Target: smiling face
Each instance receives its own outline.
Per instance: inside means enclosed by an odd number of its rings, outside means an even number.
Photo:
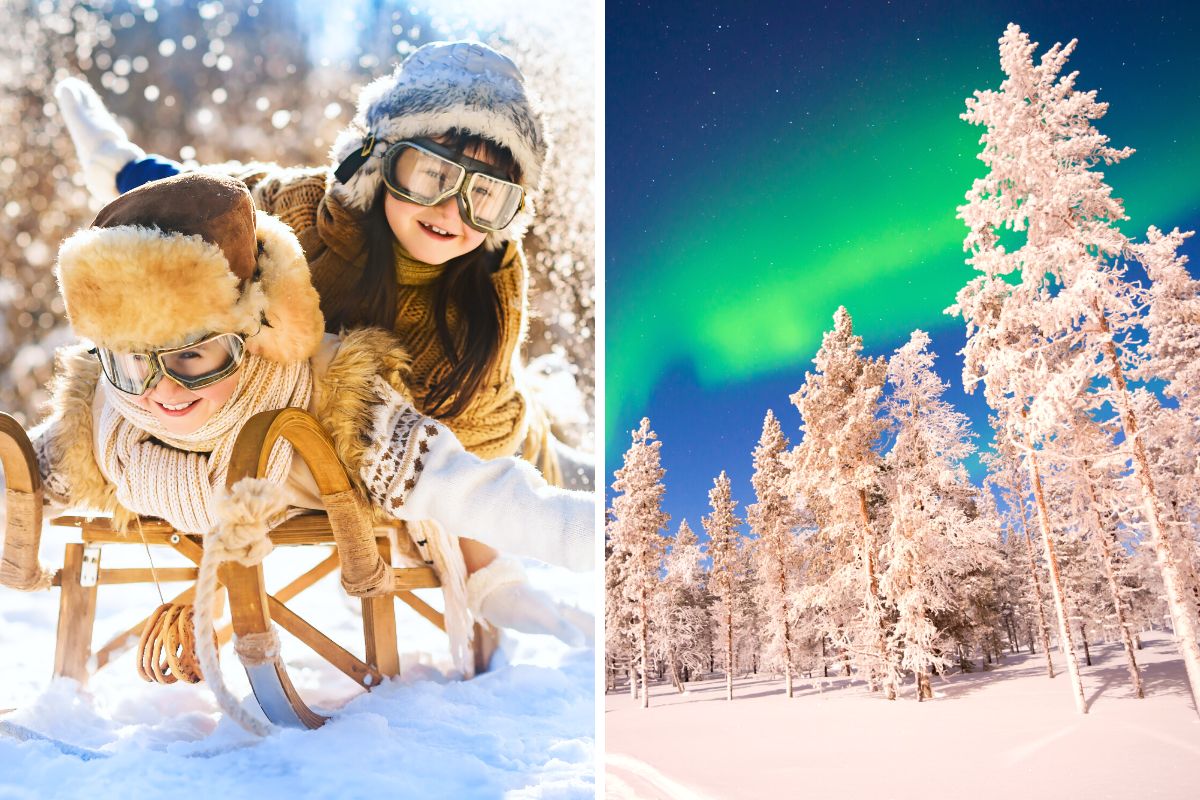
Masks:
[[[452,197],[436,206],[427,207],[399,199],[385,193],[384,202],[385,215],[393,235],[408,254],[419,261],[434,265],[439,265],[475,250],[485,241],[486,234],[467,225],[461,218],[456,198]]]
[[[461,217],[456,196],[452,197],[435,206],[424,206],[395,197],[384,191],[383,196],[385,215],[394,236],[407,253],[417,260],[433,265],[439,265],[475,250],[485,241],[487,234],[471,227]],[[496,153],[485,144],[476,140],[468,143],[461,151],[464,156],[496,166],[504,166]],[[449,137],[431,137],[438,143],[454,146]]]
[[[137,404],[154,416],[167,431],[176,435],[189,435],[205,424],[233,396],[238,384],[240,370],[216,383],[196,390],[188,390],[165,375],[148,391],[136,398]]]

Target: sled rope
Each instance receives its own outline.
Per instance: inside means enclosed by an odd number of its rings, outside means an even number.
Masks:
[[[245,478],[238,482],[215,505],[216,525],[205,537],[194,602],[196,629],[202,632],[196,640],[196,652],[203,675],[222,711],[247,731],[264,737],[275,729],[274,725],[248,713],[224,683],[217,658],[215,638],[206,634],[213,629],[213,605],[219,565],[227,561],[235,561],[245,566],[256,566],[274,549],[269,537],[270,523],[283,512],[285,504],[277,485],[266,479]],[[241,657],[244,650],[251,661],[248,665],[264,664],[278,658],[278,641],[273,628],[264,633],[235,637],[235,649]]]
[[[262,633],[252,633],[237,637],[234,643],[236,652],[244,666],[258,666],[271,663],[279,656],[280,648],[280,641],[273,625],[272,628]]]
[[[166,602],[162,592],[161,586],[149,546],[145,536],[141,521],[141,516],[134,517],[137,524],[138,532],[147,555],[149,566],[161,604],[165,604]]]
[[[195,629],[193,622],[193,607],[188,604],[162,603],[148,620],[139,641],[137,667],[139,676],[150,683],[171,684],[181,680],[188,683],[199,683],[203,678],[196,652]]]
[[[382,557],[376,544],[372,514],[359,493],[352,488],[345,491],[321,496],[327,514],[341,563],[342,585],[347,593],[355,597],[387,596],[394,592],[394,573]]]
[[[7,529],[2,556],[0,560],[0,584],[21,591],[37,591],[50,588],[53,574],[41,566],[38,560],[43,493],[39,488],[32,492],[21,492],[6,488]]]

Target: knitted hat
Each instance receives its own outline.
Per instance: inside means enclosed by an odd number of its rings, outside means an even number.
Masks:
[[[125,352],[180,346],[207,334],[234,332],[247,335],[247,349],[273,361],[284,363],[308,358],[316,351],[325,327],[304,255],[294,234],[284,223],[256,209],[243,183],[221,176],[189,173],[147,184],[121,196],[102,209],[92,225],[73,234],[60,247],[56,271],[68,315],[75,332],[99,346]]]
[[[512,60],[480,42],[431,42],[414,51],[391,75],[377,79],[359,92],[357,117],[338,137],[330,154],[335,168],[375,137],[375,143],[364,162],[343,184],[332,178],[330,190],[340,201],[359,211],[367,211],[380,195],[382,157],[390,145],[409,138],[440,135],[454,129],[484,137],[510,150],[521,172],[520,183],[529,192],[539,189],[548,148],[539,103],[524,84],[524,77]],[[526,209],[505,231],[489,234],[490,244],[520,236],[532,215],[532,204],[527,196]]]

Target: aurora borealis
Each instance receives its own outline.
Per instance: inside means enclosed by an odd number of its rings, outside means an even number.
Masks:
[[[963,263],[964,227],[954,212],[982,165],[976,159],[980,132],[958,118],[971,91],[995,88],[1001,81],[996,42],[1008,21],[1018,22],[1044,50],[1056,41],[1080,39],[1068,69],[1079,70],[1079,88],[1096,89],[1111,108],[1098,127],[1118,146],[1132,146],[1138,153],[1106,175],[1131,216],[1122,229],[1139,237],[1147,226],[1195,228],[1200,222],[1200,153],[1193,142],[1200,122],[1200,53],[1195,46],[1200,10],[1182,4],[1012,3],[864,3],[785,10],[778,2],[667,13],[659,3],[610,0],[606,9],[606,470],[612,476],[640,416],[647,415],[662,438],[672,531],[684,515],[697,529],[712,479],[722,468],[731,472],[736,499],[749,504],[750,457],[767,407],[774,409],[794,443],[800,421],[787,396],[798,388],[838,304],[847,306],[871,353],[891,353],[918,326],[933,334],[942,373],[953,385],[947,397],[971,414],[978,430],[987,422],[980,398],[965,401],[958,386],[963,323],[941,313],[972,273]]]

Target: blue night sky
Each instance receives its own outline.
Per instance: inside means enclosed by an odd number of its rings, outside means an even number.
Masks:
[[[800,419],[787,397],[798,388],[838,304],[847,306],[870,354],[891,354],[918,326],[931,333],[949,400],[971,416],[983,444],[989,436],[983,399],[961,391],[962,321],[941,314],[971,275],[960,246],[966,230],[954,211],[983,165],[976,159],[980,130],[958,119],[972,90],[995,89],[1002,80],[996,42],[1011,20],[1038,42],[1037,57],[1056,41],[1080,40],[1067,68],[1079,71],[1078,89],[1096,89],[1111,110],[1098,126],[1117,145],[1138,151],[1105,174],[1131,217],[1121,228],[1140,239],[1148,226],[1200,228],[1200,152],[1193,143],[1200,123],[1200,5],[1167,3],[893,3],[709,5],[609,0],[606,7],[606,467],[609,483],[640,417],[647,415],[662,441],[671,532],[685,516],[698,532],[713,479],[723,468],[730,474],[740,512],[752,501],[751,458],[767,408],[773,409],[795,445]],[[1188,244],[1194,262],[1200,249],[1194,238]]]

